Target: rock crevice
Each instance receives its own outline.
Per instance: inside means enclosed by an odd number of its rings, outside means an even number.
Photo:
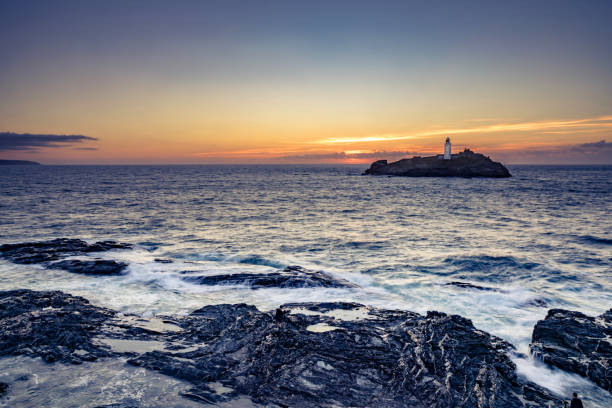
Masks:
[[[120,315],[108,309],[93,306],[84,299],[58,292],[15,291],[0,292],[0,355],[18,355],[40,356],[48,362],[77,363],[104,357],[127,356],[129,364],[142,367],[190,382],[194,388],[184,395],[194,400],[212,403],[231,401],[246,395],[254,402],[269,405],[300,407],[320,406],[381,407],[538,407],[560,402],[543,389],[517,375],[515,366],[508,356],[513,347],[504,341],[475,328],[469,320],[459,316],[430,311],[426,316],[406,311],[377,309],[354,303],[289,303],[274,311],[261,311],[247,304],[227,304],[206,306],[183,317],[168,318],[154,324],[145,319]]]

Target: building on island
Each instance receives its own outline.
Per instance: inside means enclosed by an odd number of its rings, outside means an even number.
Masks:
[[[450,139],[451,138],[447,137],[444,150],[444,159],[446,160],[450,160],[451,158],[451,146]]]

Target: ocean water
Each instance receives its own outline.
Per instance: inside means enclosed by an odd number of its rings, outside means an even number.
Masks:
[[[341,300],[419,312],[435,310],[467,316],[478,327],[513,343],[519,352],[527,353],[533,325],[551,308],[559,307],[596,315],[612,307],[612,166],[510,166],[511,179],[407,178],[361,176],[364,166],[8,166],[0,169],[0,244],[67,237],[95,240],[110,239],[137,244],[135,249],[94,255],[129,262],[128,274],[117,277],[91,277],[0,261],[0,288],[58,289],[88,298],[93,303],[146,316],[187,313],[206,304],[246,302],[268,310],[286,302]],[[195,270],[207,272],[270,271],[293,264],[327,272],[358,284],[359,289],[271,289],[253,290],[240,286],[201,286],[180,281],[180,271]],[[561,395],[579,389],[592,406],[612,406],[611,396],[581,378],[539,365],[528,358],[515,357],[520,372]],[[496,290],[479,290],[446,285],[456,280]],[[172,259],[173,263],[154,262],[155,258]]]

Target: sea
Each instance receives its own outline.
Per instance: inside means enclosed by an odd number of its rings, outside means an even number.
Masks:
[[[5,166],[0,169],[0,243],[15,243],[67,237],[90,241],[113,240],[135,244],[134,250],[106,252],[95,256],[129,262],[126,275],[107,277],[81,275],[0,261],[0,290],[20,288],[60,290],[87,298],[94,304],[147,317],[187,313],[208,304],[245,302],[266,311],[292,301],[351,301],[373,306],[425,313],[432,310],[468,317],[478,328],[505,339],[518,349],[514,359],[520,374],[566,398],[577,390],[588,407],[612,407],[612,396],[581,377],[545,366],[528,356],[533,327],[552,307],[574,310],[597,316],[612,307],[612,166],[507,166],[514,177],[506,179],[466,178],[410,178],[362,175],[365,165],[188,165],[184,166]],[[324,271],[357,284],[360,288],[252,289],[242,286],[204,286],[181,281],[180,271],[195,270],[213,273],[272,271],[291,265]],[[0,358],[0,372],[25,363]],[[468,283],[488,290],[448,284],[452,282]],[[154,259],[167,259],[173,263],[159,263]]]

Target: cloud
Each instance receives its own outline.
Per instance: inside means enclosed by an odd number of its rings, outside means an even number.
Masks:
[[[612,142],[606,142],[604,139],[599,141],[573,145],[561,145],[557,146],[516,149],[496,152],[495,157],[511,163],[519,164],[523,163],[556,164],[612,164]]]
[[[612,142],[606,142],[605,140],[601,140],[601,141],[589,143],[586,143],[570,147],[567,151],[586,153],[592,153],[599,152],[597,153],[603,152],[612,153]]]
[[[501,149],[476,149],[477,152],[491,155],[494,160],[500,160],[505,163],[518,164],[604,164],[612,164],[612,142],[600,141],[579,144],[557,145],[533,147],[520,147]],[[302,163],[328,163],[333,162],[356,163],[367,163],[374,160],[385,159],[393,161],[414,156],[433,156],[437,152],[425,151],[401,150],[388,151],[384,150],[348,150],[337,152],[319,152],[278,156],[269,160],[279,162]]]
[[[70,146],[76,143],[80,143],[86,141],[95,141],[99,139],[82,135],[65,135],[43,134],[31,134],[25,133],[21,134],[9,132],[0,132],[0,151],[36,151],[42,148],[57,148]],[[90,148],[82,148],[85,149],[92,149]]]
[[[388,159],[388,160],[397,158],[410,157],[416,155],[423,155],[423,153],[407,151],[372,151],[356,152],[356,153],[348,151],[348,152],[315,153],[311,154],[281,156],[277,159],[285,161],[286,160],[305,162],[303,161],[307,161],[344,160],[349,159]]]
[[[316,144],[338,144],[353,143],[393,141],[414,139],[433,136],[440,136],[464,134],[496,133],[500,132],[519,131],[517,132],[569,129],[577,129],[592,128],[603,129],[612,127],[612,116],[602,116],[600,117],[572,120],[539,121],[531,122],[509,123],[504,123],[473,127],[452,129],[440,129],[421,132],[410,134],[395,133],[387,134],[374,135],[359,137],[333,138],[324,139],[312,142]]]

